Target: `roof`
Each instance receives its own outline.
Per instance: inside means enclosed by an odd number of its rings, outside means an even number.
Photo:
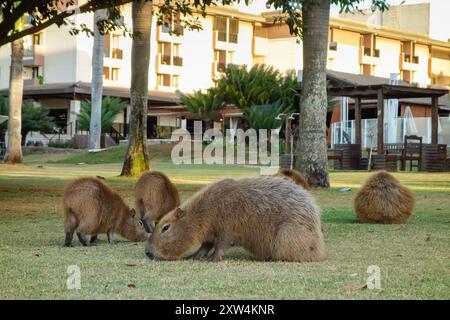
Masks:
[[[74,83],[52,83],[48,84],[24,86],[24,97],[30,96],[53,95],[62,95],[60,94],[74,95],[78,94],[83,95],[91,95],[91,84],[86,82],[76,82]],[[149,90],[149,100],[157,102],[168,103],[175,104],[179,102],[179,98],[175,92],[166,92],[158,90]],[[103,91],[103,95],[108,96],[113,96],[123,98],[130,98],[130,89],[127,87],[122,87],[104,86]],[[0,89],[0,95],[7,95],[9,89]]]
[[[448,93],[449,91],[445,89],[423,88],[400,85],[379,84],[375,85],[362,85],[339,87],[334,87],[328,88],[328,95],[333,96],[337,96],[358,97],[366,99],[376,99],[379,91],[382,91],[385,99],[417,98],[423,98],[440,97]]]
[[[332,82],[333,85],[338,86],[368,85],[389,84],[391,80],[388,78],[371,76],[349,73],[330,70],[327,70],[327,79]],[[398,82],[399,85],[407,86],[411,86],[410,84],[400,79]]]

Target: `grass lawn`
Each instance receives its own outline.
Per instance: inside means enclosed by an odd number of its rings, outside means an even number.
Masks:
[[[62,248],[64,237],[61,200],[62,190],[71,178],[87,175],[100,175],[123,195],[129,204],[133,203],[132,187],[135,179],[119,177],[122,148],[99,155],[47,155],[26,157],[27,165],[19,166],[0,165],[0,299],[26,298],[35,299],[81,299],[85,298],[158,299],[311,299],[319,298],[356,299],[450,299],[450,173],[397,173],[397,177],[416,192],[417,206],[413,217],[408,225],[365,225],[357,223],[352,208],[352,201],[358,188],[367,176],[366,172],[331,172],[332,187],[329,191],[315,190],[313,194],[322,209],[328,259],[318,263],[255,262],[243,249],[236,248],[229,251],[224,261],[217,263],[191,261],[169,262],[154,262],[145,257],[142,243],[137,244],[123,240],[112,246],[106,243],[106,236],[101,234],[99,244],[95,247],[83,248],[76,239],[72,248]],[[223,177],[234,177],[259,174],[258,169],[235,166],[175,166],[168,161],[166,152],[155,150],[151,168],[166,172],[176,184],[184,200],[205,184]],[[363,288],[368,276],[367,269],[369,265],[378,265],[381,271],[381,291]],[[81,290],[66,289],[67,269],[69,265],[79,265],[81,272]],[[352,187],[350,192],[339,192],[338,187]]]

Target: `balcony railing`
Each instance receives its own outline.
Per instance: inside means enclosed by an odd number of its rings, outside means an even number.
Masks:
[[[180,67],[183,65],[183,61],[182,57],[178,56],[164,55],[160,55],[160,63],[163,65],[171,65]]]
[[[404,62],[418,64],[419,62],[419,57],[417,56],[411,56],[411,54],[409,54],[405,53],[404,56]]]

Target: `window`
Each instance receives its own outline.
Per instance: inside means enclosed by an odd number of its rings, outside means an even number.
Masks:
[[[110,80],[110,71],[109,67],[104,67],[103,70],[103,76],[104,80]]]
[[[180,56],[180,45],[176,43],[166,42],[159,42],[158,45],[158,53],[160,56],[160,63],[166,65],[182,66],[182,59]]]
[[[177,35],[183,35],[184,31],[184,29],[182,25],[181,24],[180,14],[179,13],[170,17],[166,16],[165,16],[163,20],[164,20],[160,30],[164,33],[174,33]]]
[[[119,74],[120,68],[116,68],[104,67],[103,70],[103,78],[104,80],[117,81],[119,80]]]
[[[162,74],[158,74],[157,77],[157,84],[158,86],[167,87],[178,87],[179,85],[179,77],[178,75]]]
[[[119,79],[119,68],[111,68],[111,80],[114,81],[118,81]]]
[[[104,35],[104,55],[106,58],[121,59],[123,58],[123,51],[120,47],[120,35],[116,34],[108,34]]]
[[[33,45],[41,45],[41,33],[35,33],[37,34],[33,34],[32,41]]]
[[[337,42],[333,41],[329,43],[329,50],[332,51],[337,51]]]
[[[216,16],[215,21],[215,31],[217,31],[217,40],[219,41],[233,43],[237,43],[238,41],[239,24],[239,20],[235,18],[230,18],[222,16]]]
[[[222,72],[224,71],[227,65],[227,64],[232,63],[232,57],[233,53],[232,52],[228,52],[224,50],[215,50],[214,62],[215,61],[217,65],[217,71]]]

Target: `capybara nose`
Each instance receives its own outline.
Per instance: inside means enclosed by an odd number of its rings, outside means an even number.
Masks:
[[[150,259],[154,259],[154,255],[152,251],[150,249],[146,248],[145,253]]]

